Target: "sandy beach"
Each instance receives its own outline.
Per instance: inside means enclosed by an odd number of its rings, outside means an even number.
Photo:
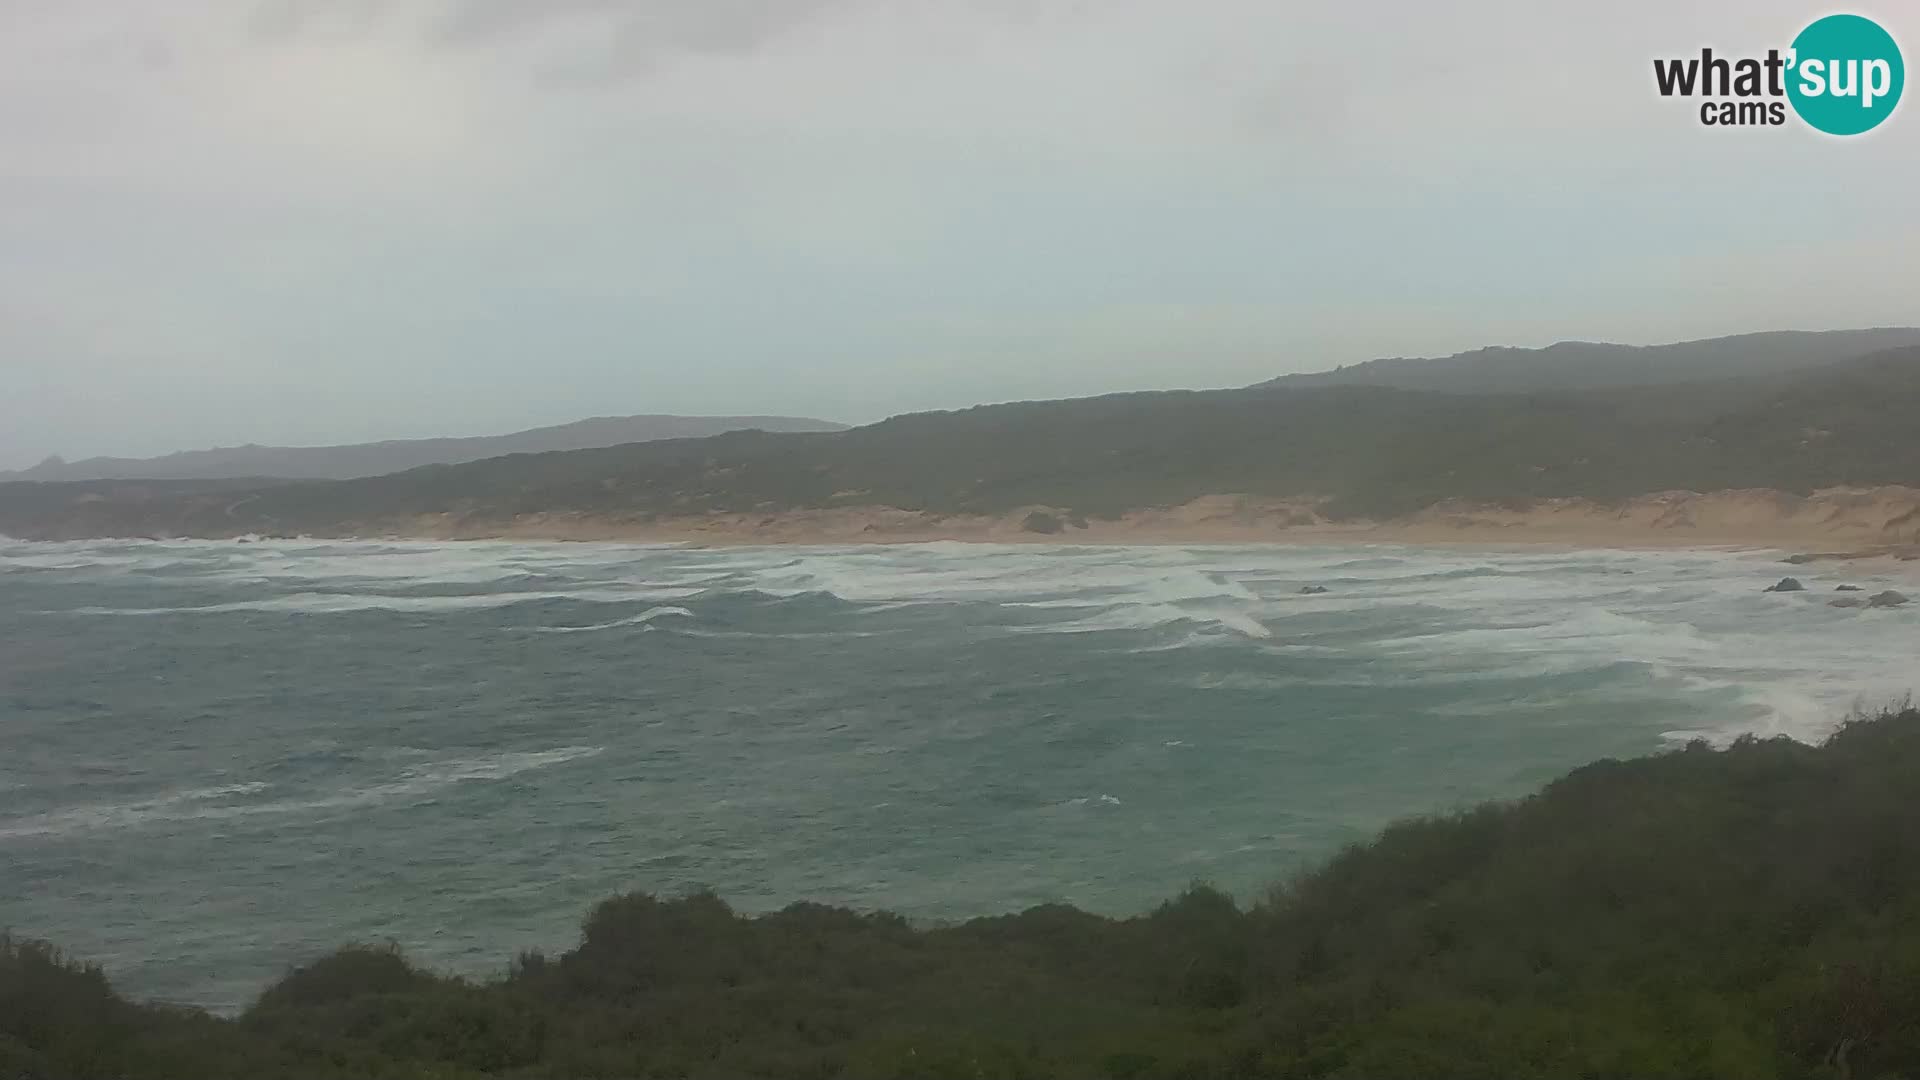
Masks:
[[[1379,543],[1658,548],[1713,547],[1780,550],[1815,558],[1920,559],[1920,488],[1827,489],[1805,496],[1766,489],[1655,493],[1610,504],[1586,499],[1547,499],[1520,508],[1449,501],[1401,518],[1373,521],[1331,520],[1312,499],[1280,500],[1228,494],[1206,496],[1176,507],[1133,511],[1114,519],[1083,517],[1058,507],[1032,506],[997,515],[943,515],[886,507],[847,507],[758,514],[724,513],[640,521],[590,515],[537,514],[505,521],[431,514],[383,524],[386,535],[430,539],[501,539],[650,542],[737,545],[957,542],[1123,544],[1290,543]]]

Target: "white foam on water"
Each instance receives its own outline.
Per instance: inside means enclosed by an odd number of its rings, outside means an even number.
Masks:
[[[1660,622],[1597,606],[1580,608],[1554,620],[1431,632],[1373,642],[1374,649],[1408,658],[1439,658],[1450,662],[1464,656],[1489,653],[1509,655],[1591,653],[1627,660],[1672,660],[1678,657],[1713,657],[1720,647],[1689,624]]]
[[[244,544],[227,541],[96,541],[16,544],[0,548],[0,569],[54,567],[64,570],[114,569],[160,584],[289,582],[342,583],[382,581],[411,585],[483,585],[506,582],[523,575],[545,575],[583,580],[628,580],[633,576],[619,571],[645,567],[675,549],[656,545],[602,544],[530,544],[490,541],[437,542],[419,541],[262,541]],[[165,570],[165,576],[144,577]]]
[[[1749,716],[1711,727],[1669,730],[1661,733],[1662,738],[1672,744],[1684,744],[1699,739],[1717,746],[1724,746],[1743,736],[1769,738],[1782,736],[1810,743],[1823,739],[1847,719],[1844,712],[1837,713],[1830,698],[1782,685],[1739,686],[1739,695],[1750,704]]]
[[[671,615],[692,618],[694,613],[685,608],[674,606],[661,606],[652,608],[630,617],[609,622],[582,626],[545,626],[526,628],[534,633],[577,633],[607,630],[650,623],[655,618]]]
[[[1194,690],[1224,690],[1266,692],[1291,690],[1304,686],[1317,685],[1310,677],[1279,675],[1234,671],[1201,674],[1182,681],[1182,685]]]
[[[198,606],[146,608],[108,608],[92,607],[73,609],[72,614],[103,616],[147,616],[181,614],[221,614],[247,612],[310,614],[334,614],[366,611],[429,612],[487,609],[541,601],[566,600],[599,603],[629,603],[637,601],[686,598],[700,593],[698,589],[591,589],[579,590],[508,592],[445,596],[399,596],[365,593],[299,593],[277,597]]]
[[[270,784],[258,781],[181,790],[134,802],[74,807],[0,821],[0,840],[140,827],[160,823],[302,813],[363,807],[426,795],[463,781],[503,779],[524,772],[599,754],[605,748],[597,746],[565,746],[539,751],[514,752],[433,761],[403,769],[390,780],[328,794],[266,801],[226,802],[222,800],[258,795],[270,789]]]
[[[904,632],[899,630],[880,630],[776,631],[724,630],[694,627],[681,624],[674,624],[648,628],[663,630],[674,635],[721,640],[728,639],[763,639],[796,640],[875,637]]]
[[[1126,647],[1115,651],[1125,654],[1152,654],[1245,645],[1245,640],[1237,635],[1214,633],[1197,628],[1178,640],[1157,642]]]
[[[1402,685],[1567,674],[1632,663],[1699,693],[1738,694],[1752,715],[1733,726],[1750,731],[1822,732],[1860,696],[1892,698],[1913,686],[1910,658],[1920,651],[1920,608],[1862,611],[1828,609],[1819,595],[1840,580],[1875,588],[1902,584],[1877,568],[1844,565],[1795,567],[1810,593],[1763,595],[1758,590],[1781,575],[1777,553],[1709,551],[1440,550],[1401,545],[1136,547],[958,544],[701,549],[625,544],[355,541],[97,542],[0,544],[0,566],[99,580],[216,585],[227,602],[193,606],[98,606],[81,610],[99,615],[249,612],[315,614],[358,611],[455,612],[550,600],[658,604],[639,615],[580,627],[540,627],[539,632],[589,632],[637,625],[698,636],[858,635],[835,624],[768,631],[696,628],[671,604],[703,593],[830,594],[869,618],[921,604],[962,605],[955,621],[1009,633],[1109,635],[1119,651],[1221,650],[1212,665],[1230,670],[1248,648],[1378,661],[1364,684]],[[462,596],[396,596],[397,585],[456,585]],[[245,592],[280,581],[333,586],[264,597]],[[514,593],[528,574],[558,579],[553,588]],[[1185,624],[1180,640],[1139,640],[1142,634]],[[1328,593],[1301,595],[1304,585],[1325,585]],[[845,610],[810,617],[838,620]]]
[[[1271,631],[1251,615],[1233,610],[1186,608],[1170,604],[1132,603],[1109,607],[1079,619],[1030,625],[1013,625],[1005,628],[1008,632],[1026,634],[1078,634],[1114,631],[1142,631],[1182,622],[1216,626],[1247,638],[1261,639],[1271,637]]]

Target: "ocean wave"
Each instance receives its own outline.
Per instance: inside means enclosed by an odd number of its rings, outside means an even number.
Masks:
[[[1202,650],[1245,645],[1247,639],[1239,635],[1210,632],[1200,629],[1193,629],[1176,639],[1157,641],[1111,650],[1116,653],[1126,655],[1139,655],[1161,653],[1174,653],[1191,650]]]
[[[186,789],[139,801],[67,808],[0,822],[0,839],[26,838],[139,827],[161,823],[300,813],[354,808],[425,795],[463,781],[503,779],[527,771],[595,755],[605,748],[597,746],[564,746],[540,751],[508,752],[478,757],[440,760],[406,768],[390,779],[364,787],[350,788],[329,794],[262,801],[242,801],[272,790],[272,783],[256,781]]]
[[[137,572],[154,573],[197,564],[189,560],[100,554],[89,555],[69,553],[60,554],[0,556],[0,573],[76,574],[94,572],[119,575]]]
[[[1126,600],[1165,603],[1206,599],[1255,600],[1255,594],[1229,574],[1173,563],[1191,558],[1181,551],[1121,552],[1130,557],[1120,562],[1111,550],[1076,557],[1019,547],[968,552],[962,557],[928,558],[929,552],[884,551],[805,556],[758,568],[740,566],[738,572],[749,588],[783,599],[813,593],[859,604],[974,602],[1031,603],[1087,601],[1083,606]]]
[[[1327,570],[1349,570],[1390,568],[1405,565],[1407,560],[1403,558],[1387,556],[1373,556],[1346,560],[1333,563],[1327,566]]]
[[[1487,653],[1522,654],[1570,651],[1602,651],[1614,657],[1655,661],[1682,655],[1709,656],[1718,652],[1719,644],[1688,623],[1651,619],[1599,607],[1583,607],[1562,616],[1493,626],[1471,626],[1375,641],[1374,648],[1403,656],[1433,656],[1455,658]]]
[[[412,613],[485,609],[544,601],[572,601],[592,603],[616,603],[685,598],[698,595],[700,589],[606,589],[485,593],[444,596],[414,596],[346,592],[338,593],[304,592],[278,597],[206,605],[145,608],[118,608],[88,607],[72,609],[71,614],[98,616],[145,616],[222,614],[246,612],[302,614],[335,614],[368,611],[383,611]]]
[[[1049,623],[1010,626],[1005,629],[1013,633],[1070,634],[1116,631],[1144,631],[1184,622],[1216,626],[1247,638],[1264,639],[1272,636],[1272,631],[1251,614],[1241,611],[1217,609],[1190,609],[1168,604],[1119,604],[1080,619]]]
[[[1110,794],[1102,793],[1092,796],[1085,796],[1068,799],[1058,805],[1062,807],[1115,806],[1122,805],[1122,800]]]
[[[0,573],[50,567],[66,573],[114,574],[153,584],[329,584],[427,588],[439,586],[482,588],[544,582],[591,585],[653,578],[651,570],[672,561],[674,548],[659,545],[400,541],[298,541],[229,541],[96,541],[0,545]],[[688,574],[679,566],[664,587],[711,585],[711,574]]]
[[[1267,692],[1287,690],[1291,691],[1303,687],[1321,685],[1310,677],[1293,675],[1274,675],[1245,672],[1203,673],[1181,681],[1187,688],[1198,690],[1225,690]]]
[[[897,630],[837,630],[815,631],[769,631],[713,629],[696,627],[680,624],[654,628],[679,636],[719,640],[732,639],[754,639],[797,640],[877,637],[902,632]]]
[[[670,606],[651,607],[634,616],[609,622],[582,626],[545,626],[526,628],[532,633],[578,633],[613,629],[650,623],[653,619],[668,615],[694,617],[694,613],[684,607]]]

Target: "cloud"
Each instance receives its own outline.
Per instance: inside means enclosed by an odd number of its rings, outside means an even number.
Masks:
[[[449,43],[472,44],[515,36],[524,36],[550,28],[555,24],[589,18],[605,19],[618,17],[629,6],[629,0],[552,0],[544,3],[539,0],[453,0],[434,22],[438,36]],[[630,6],[641,8],[654,6],[643,0]]]
[[[681,57],[744,57],[857,6],[865,0],[641,0],[632,3],[609,0],[455,0],[430,28],[435,41],[458,48],[553,45],[540,69],[544,80],[555,85],[588,86],[615,83],[647,75]]]
[[[377,32],[395,13],[389,0],[259,0],[246,24],[254,36],[267,44],[306,38],[325,37],[351,39]]]
[[[1809,17],[1787,0],[1582,8],[1521,2],[1318,4],[1040,0],[546,0],[0,0],[0,413],[0,468],[60,453],[151,453],[214,442],[321,442],[519,427],[612,411],[812,413],[847,420],[976,400],[1168,385],[1221,385],[1370,357],[1582,335],[1655,340],[1792,323],[1920,322],[1897,283],[1920,223],[1902,184],[1920,169],[1911,102],[1884,133],[1842,144],[1799,130],[1709,131],[1651,89],[1651,57],[1776,44]],[[1910,11],[1868,10],[1919,41]]]

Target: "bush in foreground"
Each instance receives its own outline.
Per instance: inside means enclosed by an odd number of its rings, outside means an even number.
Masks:
[[[504,980],[477,984],[418,971],[394,948],[352,946],[288,974],[237,1020],[129,1003],[114,995],[103,975],[40,944],[0,938],[0,1077],[377,1076],[1180,1077],[1920,1077],[1920,713],[1911,709],[1846,726],[1823,746],[1756,740],[1580,768],[1527,799],[1398,824],[1246,908],[1200,885],[1146,915],[1115,921],[1057,905],[935,929],[808,903],[745,918],[714,896],[615,896],[588,913],[579,946],[555,958],[523,953]]]

